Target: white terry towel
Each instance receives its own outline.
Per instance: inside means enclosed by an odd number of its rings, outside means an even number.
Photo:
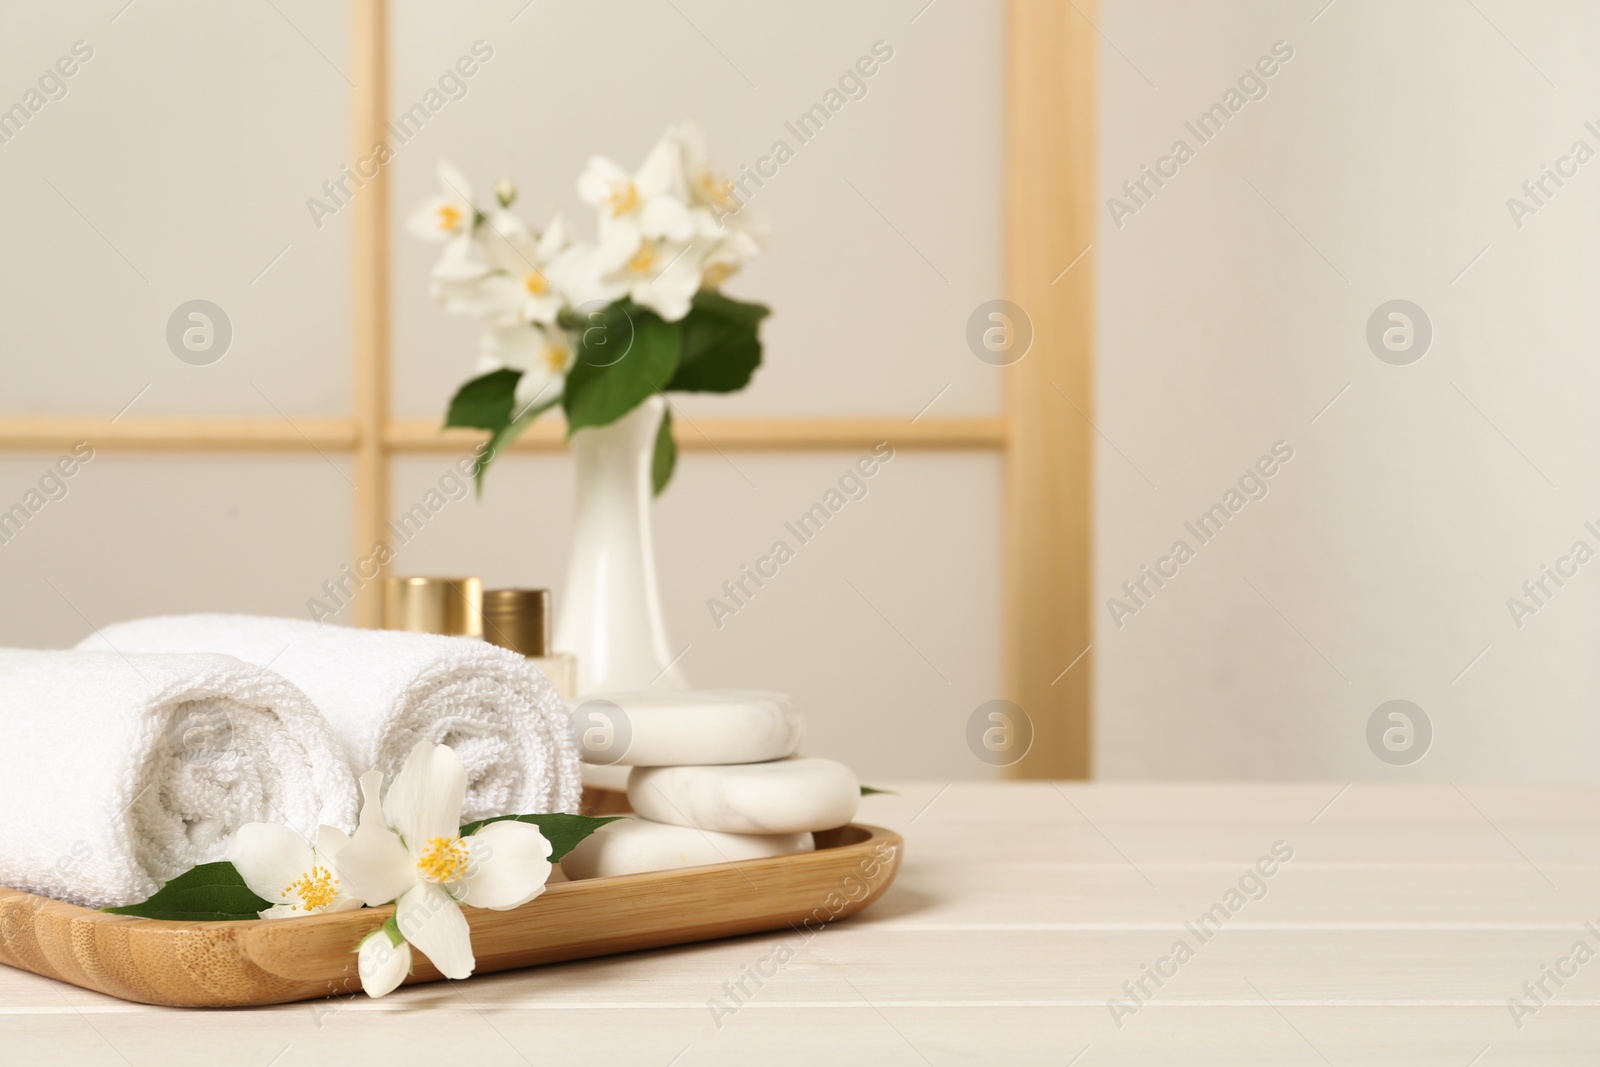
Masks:
[[[306,693],[327,720],[357,775],[376,768],[390,781],[419,740],[448,745],[461,757],[470,775],[462,819],[469,821],[502,814],[577,812],[581,789],[581,772],[567,708],[548,679],[519,654],[473,639],[391,631],[364,630],[297,619],[236,615],[189,615],[145,618],[106,627],[78,647],[110,647],[126,652],[215,652],[272,668]]]
[[[321,823],[352,829],[358,804],[355,781],[336,740],[306,697],[276,674],[222,655],[121,655],[111,652],[0,649],[0,869],[0,884],[95,908],[141,902],[173,877],[198,864],[222,859],[233,832],[247,821],[285,822],[310,840]]]

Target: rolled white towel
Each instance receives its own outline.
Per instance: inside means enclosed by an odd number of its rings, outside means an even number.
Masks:
[[[189,615],[145,618],[108,626],[79,645],[127,652],[216,652],[272,668],[306,693],[327,720],[357,775],[375,767],[391,779],[420,740],[451,746],[462,759],[470,775],[462,818],[469,821],[501,814],[577,812],[581,790],[581,774],[567,708],[550,682],[521,655],[474,639],[392,631],[365,630],[295,619],[236,615]]]
[[[356,783],[336,740],[305,696],[276,674],[222,655],[121,655],[111,652],[0,649],[0,877],[0,884],[91,907],[124,905],[144,900],[166,881],[197,864],[222,859],[229,839],[239,826],[252,821],[285,822],[310,840],[323,823],[349,830],[356,820]]]

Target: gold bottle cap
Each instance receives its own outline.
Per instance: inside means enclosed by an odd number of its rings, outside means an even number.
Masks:
[[[548,657],[551,652],[551,600],[549,591],[544,589],[497,589],[482,593],[483,634],[486,641],[530,657]]]
[[[385,580],[384,613],[384,629],[461,636],[481,637],[483,633],[482,618],[483,591],[480,578],[407,577],[401,578],[392,577]]]

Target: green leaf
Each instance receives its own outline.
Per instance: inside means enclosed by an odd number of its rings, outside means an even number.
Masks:
[[[885,790],[863,785],[860,788],[860,796],[879,795],[899,795],[895,791]]]
[[[535,824],[552,846],[550,859],[552,863],[561,859],[585,838],[604,825],[625,816],[594,817],[559,813],[497,816],[463,825],[460,830],[461,837],[469,836],[488,824],[510,820]]]
[[[659,495],[671,479],[675,466],[677,451],[671,430],[672,417],[670,409],[665,409],[655,444],[652,462],[652,482],[654,495]]]
[[[748,385],[762,358],[762,345],[753,328],[709,318],[695,319],[692,314],[684,320],[685,360],[666,386],[666,390],[728,393],[740,390]],[[694,353],[693,362],[687,361],[691,348]]]
[[[522,372],[503,368],[470,380],[462,385],[450,402],[445,423],[446,427],[468,427],[495,431],[511,421],[515,389]]]
[[[763,358],[758,332],[759,323],[769,312],[763,305],[741,303],[709,290],[696,295],[691,311],[682,321],[684,341],[679,368],[667,386],[667,390],[686,391],[733,392],[745,387]]]
[[[102,909],[109,913],[178,921],[236,921],[257,919],[259,912],[272,906],[271,902],[259,897],[249,889],[231,862],[220,861],[197,866],[167,882],[158,892],[139,904]]]
[[[512,442],[541,414],[560,403],[559,396],[546,400],[539,400],[520,411],[516,410],[515,390],[524,372],[503,368],[467,381],[457,392],[450,403],[445,422],[446,427],[468,427],[488,430],[491,434],[482,447],[474,464],[474,475],[477,492],[481,497],[485,472],[502,450]]]
[[[693,310],[704,311],[726,319],[744,322],[753,327],[770,314],[770,307],[752,302],[744,302],[728,297],[716,290],[700,290],[693,299]]]
[[[501,452],[544,412],[560,404],[561,400],[558,395],[547,400],[541,400],[526,408],[513,419],[494,429],[475,460],[474,473],[477,494],[481,497],[485,472]]]
[[[594,314],[581,332],[576,361],[567,378],[563,399],[570,433],[585,427],[607,425],[629,412],[645,399],[664,388],[676,372],[682,350],[683,332],[679,324],[668,324],[654,313],[623,299]]]

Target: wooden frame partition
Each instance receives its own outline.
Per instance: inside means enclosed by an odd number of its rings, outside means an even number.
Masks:
[[[1008,297],[1027,313],[1033,328],[1032,350],[1008,369],[1008,434],[1005,647],[1013,697],[1030,715],[1034,730],[1033,750],[1012,770],[1027,778],[1087,778],[1091,775],[1092,627],[1092,516],[1095,186],[1097,50],[1097,0],[1010,0],[1008,12],[1006,269]]]
[[[999,417],[704,419],[676,428],[680,450],[804,450],[861,449],[885,438],[909,449],[1002,451],[1006,460],[1005,646],[1008,694],[1028,711],[1036,729],[1033,748],[1013,772],[1025,777],[1085,777],[1089,774],[1090,668],[1090,514],[1092,307],[1093,186],[1095,42],[1093,0],[1007,0],[1007,296],[1026,310],[1035,328],[1032,349],[1007,369],[1006,413]],[[149,453],[347,454],[353,459],[353,558],[368,558],[388,518],[390,467],[396,454],[467,450],[482,435],[440,431],[432,420],[395,420],[389,414],[389,204],[387,172],[380,170],[353,205],[352,320],[353,412],[346,418],[163,417],[128,415],[108,424],[103,416],[0,416],[0,452],[56,450],[88,438],[98,450]],[[363,158],[385,134],[389,40],[386,0],[350,0],[353,158]],[[563,449],[560,426],[538,424],[512,447],[515,452]],[[356,601],[357,623],[376,626],[381,614],[375,582]]]
[[[384,166],[355,205],[352,266],[353,390],[356,429],[353,537],[354,559],[367,559],[384,539],[382,532],[388,516],[390,465],[385,447],[389,405],[389,169]],[[388,39],[387,0],[351,0],[352,158],[363,159],[380,143],[387,143]],[[377,628],[382,620],[382,583],[374,580],[359,590],[354,603],[357,625]]]

